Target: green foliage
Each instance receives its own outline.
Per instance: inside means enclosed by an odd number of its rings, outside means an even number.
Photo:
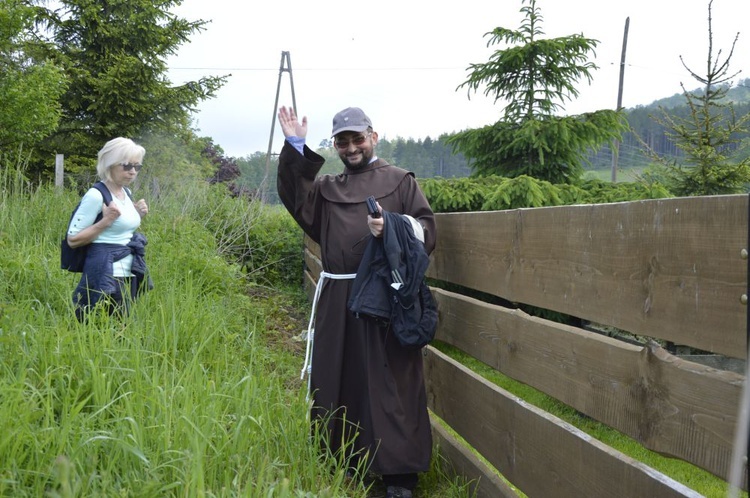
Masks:
[[[693,78],[705,85],[702,92],[687,92],[682,84],[689,113],[686,117],[676,116],[663,110],[656,120],[667,129],[666,134],[684,154],[684,163],[660,156],[652,151],[652,156],[661,167],[657,174],[664,178],[671,191],[681,196],[730,194],[743,192],[750,181],[750,158],[731,160],[729,156],[733,153],[733,146],[741,142],[741,137],[749,132],[750,112],[738,118],[735,113],[734,103],[727,98],[728,90],[727,82],[738,73],[729,75],[729,64],[739,33],[735,38],[728,56],[724,61],[718,60],[721,55],[720,50],[714,60],[713,53],[711,2],[708,4],[708,35],[709,47],[707,61],[707,74],[699,75],[686,67]]]
[[[309,304],[299,302],[299,281],[293,294],[255,286],[238,264],[227,264],[215,231],[220,216],[237,216],[257,201],[229,199],[219,186],[208,187],[204,182],[174,182],[151,201],[151,209],[141,228],[149,239],[146,259],[156,287],[136,301],[132,314],[123,321],[95,312],[86,324],[75,321],[70,298],[78,276],[59,269],[59,242],[71,208],[79,199],[78,193],[49,187],[31,188],[24,174],[25,162],[0,161],[0,401],[0,496],[27,497],[52,496],[191,496],[366,497],[364,487],[344,477],[350,462],[320,455],[320,435],[310,432],[305,385],[298,377],[303,354],[290,338],[304,327]],[[426,497],[462,496],[448,480],[428,478],[420,486]],[[257,216],[252,232],[273,232],[286,223],[273,213]],[[237,227],[242,222],[235,220],[223,225]]]
[[[447,179],[435,178],[419,180],[420,185],[432,208],[436,212],[457,212],[476,211],[480,210],[485,198],[487,198],[493,187],[505,179],[501,177],[486,177],[480,180],[469,178]]]
[[[499,184],[485,199],[482,205],[482,211],[510,209],[525,207],[540,207],[548,205],[558,205],[560,201],[555,188],[549,182],[537,180],[531,177],[523,175],[505,181]]]
[[[302,263],[302,231],[293,219],[283,207],[266,205],[255,199],[248,199],[244,197],[229,198],[224,187],[211,188],[212,195],[207,205],[203,206],[205,227],[214,234],[221,254],[227,259],[240,265],[253,281],[274,287],[299,286],[302,281],[303,270]]]
[[[174,0],[163,0],[156,3],[144,0],[114,0],[104,3],[87,0],[62,0],[59,11],[44,11],[49,23],[48,28],[55,46],[47,55],[65,68],[70,84],[61,101],[64,115],[57,132],[39,146],[41,158],[55,152],[64,154],[75,172],[89,169],[87,158],[92,158],[106,141],[117,136],[125,136],[138,140],[151,133],[180,133],[189,127],[188,115],[202,101],[213,96],[225,82],[227,77],[208,77],[173,87],[166,77],[167,68],[166,59],[194,33],[203,29],[204,21],[191,22],[173,15],[168,10],[181,2]],[[44,161],[40,159],[37,168],[43,168]]]
[[[158,185],[161,190],[179,190],[179,184],[190,185],[197,181],[209,178],[214,172],[210,160],[202,155],[202,141],[191,131],[186,131],[178,135],[158,134],[151,134],[144,136],[140,143],[146,150],[146,154],[144,158],[144,168],[138,176],[140,182],[153,185]]]
[[[278,157],[273,156],[267,161],[267,152],[256,152],[251,155],[236,159],[241,174],[237,181],[240,187],[251,192],[264,196],[267,202],[280,203],[277,192],[276,183],[277,177]],[[321,148],[317,152],[321,153]]]
[[[484,87],[484,94],[503,101],[505,106],[503,120],[483,128],[459,132],[448,140],[449,144],[469,158],[475,173],[479,175],[501,174],[509,177],[527,175],[554,183],[574,183],[582,176],[585,158],[589,151],[620,138],[626,127],[622,114],[616,111],[602,110],[577,116],[555,117],[555,113],[563,110],[563,103],[579,95],[576,85],[581,78],[591,81],[591,73],[597,66],[587,61],[588,53],[594,50],[598,42],[579,35],[550,39],[542,39],[541,16],[535,0],[522,0],[527,4],[520,10],[526,17],[518,31],[499,27],[490,32],[488,46],[502,44],[517,45],[495,51],[488,62],[471,64],[469,77],[459,88],[466,87],[470,94]]]
[[[282,207],[267,205],[256,198],[243,196],[230,196],[225,184],[190,183],[178,187],[166,196],[160,195],[152,207],[153,212],[161,212],[160,203],[179,201],[180,212],[172,222],[175,229],[185,230],[194,223],[211,234],[214,250],[223,260],[236,266],[247,280],[256,284],[285,288],[289,286],[299,286],[302,276],[302,232],[291,217]]]
[[[59,99],[66,87],[67,82],[60,67],[47,60],[34,58],[40,47],[39,42],[30,35],[35,19],[36,10],[22,0],[0,0],[0,149],[10,150],[21,145],[37,142],[50,134],[57,126],[61,116],[61,106]]]
[[[453,179],[434,178],[421,180],[420,185],[435,212],[459,212],[500,210],[565,205],[620,202],[671,197],[669,191],[659,183],[633,182],[614,183],[598,180],[581,181],[578,185],[556,184],[526,176],[511,178],[494,176]]]
[[[322,496],[348,495],[341,471],[321,462],[306,419],[308,407],[298,375],[298,357],[269,347],[275,331],[264,329],[264,299],[250,299],[237,267],[226,265],[215,251],[210,232],[191,219],[174,220],[181,206],[165,199],[145,228],[149,237],[147,258],[156,286],[136,304],[133,315],[122,322],[97,314],[86,324],[78,324],[72,314],[70,296],[76,277],[58,269],[59,232],[68,217],[59,206],[77,201],[76,194],[42,189],[32,193],[2,194],[4,223],[0,259],[0,355],[2,359],[0,424],[4,427],[0,439],[1,496],[304,496],[304,490],[315,489]]]

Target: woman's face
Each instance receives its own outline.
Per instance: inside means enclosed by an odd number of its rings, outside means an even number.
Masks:
[[[110,169],[110,175],[113,182],[118,185],[123,186],[129,186],[136,178],[142,166],[141,162],[131,158],[129,161],[111,166]]]

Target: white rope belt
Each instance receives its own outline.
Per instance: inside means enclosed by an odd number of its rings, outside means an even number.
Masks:
[[[312,359],[314,337],[314,325],[318,302],[322,289],[324,280],[327,278],[338,280],[354,279],[357,274],[334,274],[326,272],[321,272],[318,279],[312,304],[312,309],[307,331],[307,336],[305,358],[300,379],[304,379],[306,373],[308,376],[308,389],[307,396],[309,400],[311,385]]]

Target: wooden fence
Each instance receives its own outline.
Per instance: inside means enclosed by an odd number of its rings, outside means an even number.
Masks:
[[[658,344],[671,343],[742,362],[747,361],[747,282],[748,196],[741,195],[669,199],[622,203],[437,215],[438,242],[428,272],[440,312],[437,339],[459,349],[510,378],[522,382],[627,435],[653,451],[691,463],[725,480],[729,477],[739,405],[746,376],[675,356]],[[423,349],[429,409],[472,447],[471,452],[434,419],[433,432],[443,454],[456,472],[474,481],[477,497],[517,496],[513,486],[530,497],[647,497],[700,496],[697,492],[598,441],[560,419],[519,399],[432,347]],[[605,329],[627,332],[644,343],[627,342],[596,332],[531,316],[514,307],[503,307],[439,288],[440,282],[572,316]],[[306,242],[307,283],[312,287],[321,269],[316,245]],[[744,470],[742,488],[749,486]],[[496,469],[512,486],[497,477]]]

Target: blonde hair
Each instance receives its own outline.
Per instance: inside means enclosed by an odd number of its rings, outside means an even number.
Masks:
[[[107,142],[98,153],[97,172],[98,177],[102,180],[111,180],[110,169],[113,165],[124,163],[134,160],[140,163],[145,155],[145,149],[128,138],[118,137]]]

